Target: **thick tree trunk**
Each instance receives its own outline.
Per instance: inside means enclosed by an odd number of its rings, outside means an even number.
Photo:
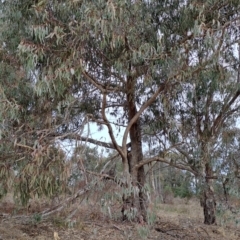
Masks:
[[[129,134],[131,145],[131,149],[128,155],[129,173],[131,178],[131,182],[129,186],[127,186],[131,191],[131,195],[123,196],[123,206],[122,211],[123,215],[123,219],[126,219],[128,216],[127,212],[133,213],[133,219],[142,219],[146,220],[147,214],[146,198],[145,194],[143,190],[145,182],[145,177],[144,166],[139,168],[135,168],[136,165],[143,160],[142,146],[141,131],[140,121],[138,120],[131,126]],[[135,98],[134,93],[135,91],[134,80],[129,76],[127,80],[127,87],[128,91],[127,95],[128,111],[128,117],[129,123],[138,111],[135,104]]]
[[[211,167],[207,162],[205,168],[206,175],[205,182],[204,184],[202,193],[203,193],[201,205],[202,205],[204,213],[204,224],[206,224],[211,225],[216,223],[216,202],[214,194],[214,191],[211,185],[211,179],[208,178],[212,176],[212,171]]]
[[[214,192],[210,185],[206,185],[204,190],[203,193],[203,197],[202,202],[204,214],[204,224],[209,224],[207,225],[215,224],[216,222],[216,203],[214,195]]]
[[[145,182],[145,175],[144,168],[143,166],[137,169],[135,167],[143,158],[141,141],[139,141],[140,133],[140,128],[138,131],[139,126],[133,126],[135,130],[134,131],[134,138],[130,137],[131,139],[131,150],[128,154],[129,172],[131,178],[131,182],[129,186],[126,187],[130,189],[131,189],[132,192],[129,197],[129,195],[123,195],[123,205],[122,210],[123,220],[127,220],[129,217],[133,219],[142,219],[146,220],[147,214],[147,205],[146,196],[143,190],[143,189]]]

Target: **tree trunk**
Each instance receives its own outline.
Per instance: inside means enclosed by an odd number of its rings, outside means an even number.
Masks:
[[[204,190],[203,193],[203,200],[202,202],[204,214],[204,224],[206,224],[211,225],[216,223],[216,215],[215,217],[216,211],[216,203],[214,195],[214,192],[210,185],[206,185]]]
[[[129,219],[129,217],[133,219],[139,219],[144,218],[142,219],[146,220],[147,214],[147,207],[146,196],[143,190],[143,189],[145,182],[145,175],[144,168],[143,166],[137,169],[136,170],[135,165],[143,159],[142,148],[141,141],[137,141],[139,140],[140,132],[140,130],[136,130],[140,127],[138,126],[133,126],[134,130],[134,136],[133,140],[130,136],[131,140],[131,150],[128,154],[129,172],[131,178],[131,182],[129,187],[128,185],[127,188],[131,189],[131,194],[129,195],[123,195],[123,205],[122,210],[123,220],[125,220]],[[130,132],[132,131],[131,129]]]
[[[229,180],[228,176],[222,183],[224,192],[224,197],[225,203],[228,203],[228,192],[226,184],[227,185],[229,181]]]
[[[129,133],[131,145],[131,150],[128,154],[129,173],[131,177],[131,181],[130,186],[126,186],[131,190],[131,195],[123,196],[123,209],[122,207],[123,219],[129,218],[127,212],[133,213],[133,218],[138,220],[142,219],[146,220],[147,216],[146,194],[144,192],[145,177],[144,166],[139,168],[135,168],[136,165],[143,160],[142,146],[141,131],[140,121],[138,119],[132,126]],[[127,93],[128,113],[128,117],[129,123],[137,112],[137,109],[135,103],[134,90],[135,92],[134,79],[129,76],[127,80],[127,87],[128,91]]]
[[[205,182],[203,188],[203,195],[201,200],[202,200],[201,204],[203,208],[204,214],[204,224],[206,224],[211,225],[216,223],[216,202],[214,194],[214,191],[211,185],[211,179],[208,178],[212,176],[212,169],[208,162],[207,164],[206,162],[205,169],[206,176],[205,178]]]

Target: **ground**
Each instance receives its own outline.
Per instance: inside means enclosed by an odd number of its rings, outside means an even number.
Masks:
[[[149,224],[145,224],[126,222],[122,222],[119,217],[113,216],[111,218],[104,213],[103,209],[99,209],[98,204],[80,202],[76,202],[50,215],[46,218],[42,218],[38,212],[49,206],[41,202],[32,202],[31,207],[25,208],[18,207],[8,199],[1,202],[0,209],[1,213],[0,218],[0,240],[16,239],[19,240],[28,240],[32,239],[37,240],[92,240],[108,240],[119,240],[158,239],[195,239],[217,240],[224,239],[240,239],[240,229],[238,226],[238,216],[234,216],[229,213],[218,214],[218,221],[217,225],[209,226],[202,224],[203,220],[202,211],[197,199],[186,200],[184,199],[173,199],[172,203],[164,204],[150,204],[150,210],[152,213],[149,218]]]

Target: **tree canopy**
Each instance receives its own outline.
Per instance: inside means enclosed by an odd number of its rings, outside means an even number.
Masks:
[[[2,174],[10,173],[19,162],[21,166],[18,170],[19,175],[25,179],[23,172],[35,163],[40,170],[45,161],[59,160],[59,172],[51,173],[53,183],[64,179],[58,176],[67,170],[61,168],[63,154],[58,144],[63,141],[84,141],[115,149],[121,157],[123,169],[122,181],[125,189],[132,189],[132,193],[123,195],[123,216],[128,210],[136,217],[141,215],[146,219],[147,200],[144,187],[146,180],[144,165],[156,161],[160,161],[191,172],[202,179],[205,187],[203,191],[204,199],[205,223],[211,224],[215,222],[215,203],[209,180],[212,176],[213,169],[211,152],[221,139],[224,130],[232,127],[239,111],[239,56],[236,52],[239,42],[239,0],[207,1],[192,0],[182,1],[177,0],[155,1],[96,0],[92,1],[42,1],[1,1],[1,44],[0,87],[1,95],[0,120],[2,164],[9,163],[9,167]],[[82,135],[86,122],[96,123],[101,127],[106,126],[111,143],[98,141]],[[187,158],[182,161],[173,161],[166,155],[173,150]],[[155,149],[150,158],[145,159],[143,145],[145,141]],[[116,129],[123,130],[122,144],[118,144],[116,140]],[[211,208],[211,216],[206,213]],[[38,180],[33,179],[30,185]],[[213,204],[208,206],[209,199]]]

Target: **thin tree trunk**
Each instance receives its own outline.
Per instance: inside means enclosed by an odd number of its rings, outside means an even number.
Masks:
[[[226,185],[228,184],[229,180],[229,178],[227,178],[222,182],[224,193],[224,197],[225,203],[228,203],[228,193]]]
[[[150,163],[149,165],[150,169],[148,170],[149,174],[148,172],[149,176],[149,183],[151,184],[152,190],[155,194],[156,192],[156,186],[155,182],[154,169],[155,164],[154,163]]]

